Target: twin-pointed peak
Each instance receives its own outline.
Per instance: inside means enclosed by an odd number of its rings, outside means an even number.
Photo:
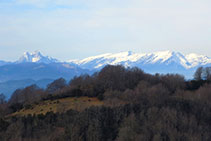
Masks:
[[[24,52],[23,56],[21,56],[17,62],[18,63],[29,63],[27,62],[36,63],[46,63],[46,64],[58,62],[58,60],[47,56],[43,56],[40,51],[35,51],[31,53],[29,52]]]

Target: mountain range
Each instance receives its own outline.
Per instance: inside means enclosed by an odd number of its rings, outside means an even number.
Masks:
[[[79,75],[87,73],[88,74],[92,74],[93,72],[89,70],[85,69],[81,69],[81,68],[73,64],[59,61],[58,60],[47,56],[43,56],[40,52],[37,51],[32,53],[26,52],[16,61],[12,62],[0,61],[0,93],[4,93],[8,99],[11,96],[12,92],[19,88],[23,88],[30,85],[35,84],[42,88],[45,88],[48,84],[54,80],[62,77],[69,81],[71,79],[75,76],[79,76]]]
[[[35,81],[36,80],[30,79],[25,79],[21,80],[10,80],[5,82],[1,82],[0,85],[0,89],[1,93],[5,94],[7,98],[9,98],[13,92],[17,89],[27,87],[27,86],[35,84],[36,85],[41,88],[46,88],[46,86],[50,83],[54,81],[53,79],[43,79]]]
[[[164,51],[157,52],[151,53],[134,53],[130,51],[126,52],[123,52],[114,54],[110,53],[90,57],[80,60],[75,60],[71,61],[71,60],[68,62],[74,63],[78,65],[83,68],[90,69],[99,69],[108,64],[114,65],[121,64],[127,67],[141,66],[148,65],[165,65],[170,66],[172,63],[182,67],[182,68],[189,69],[197,67],[206,65],[211,64],[211,58],[203,55],[198,55],[193,53],[186,55],[184,55],[178,52]]]
[[[44,82],[50,82],[49,80],[53,80],[62,77],[69,80],[76,76],[83,74],[92,74],[97,71],[98,71],[108,64],[113,65],[122,65],[126,67],[136,67],[140,68],[146,72],[154,74],[155,73],[178,73],[184,75],[187,79],[191,79],[196,69],[201,66],[211,66],[211,58],[203,55],[199,55],[194,53],[184,55],[178,52],[167,51],[163,51],[150,53],[135,53],[130,51],[117,53],[110,53],[94,56],[79,60],[60,61],[57,59],[47,56],[42,55],[42,52],[36,51],[31,53],[25,52],[17,61],[11,62],[4,61],[0,61],[0,92],[6,93],[6,95],[10,95],[8,91],[14,90],[17,88],[26,86],[26,82],[32,82],[30,84],[38,82],[42,80],[48,80]],[[18,86],[16,87],[6,87],[11,85],[11,81],[16,83],[12,86]],[[45,87],[47,83],[42,83],[38,86]],[[18,85],[17,82],[20,82],[25,85]],[[11,90],[4,90],[9,89]]]
[[[167,51],[163,51],[151,53],[133,53],[135,52],[127,51],[129,52],[114,53],[116,54],[109,53],[96,56],[89,57],[81,60],[70,60],[69,63],[77,64],[80,68],[84,69],[95,70],[99,70],[108,64],[115,65],[120,64],[126,67],[138,67],[144,70],[145,72],[150,73],[165,73],[163,74],[170,73],[178,73],[184,75],[187,79],[191,79],[196,69],[197,68],[201,66],[211,66],[211,58],[203,55],[199,55],[194,53],[184,55],[178,52]]]

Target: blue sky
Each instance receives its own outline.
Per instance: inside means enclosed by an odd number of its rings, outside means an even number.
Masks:
[[[82,58],[103,53],[126,51],[130,50],[136,52],[149,52],[165,50],[178,51],[185,54],[194,52],[199,54],[203,54],[211,57],[211,0],[121,0],[0,0],[0,60],[16,60],[23,52],[30,51],[39,50],[45,54],[63,60]]]

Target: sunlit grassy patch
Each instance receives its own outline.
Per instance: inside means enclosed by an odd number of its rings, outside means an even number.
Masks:
[[[82,111],[87,108],[93,106],[100,106],[104,103],[96,98],[82,97],[76,98],[72,98],[72,97],[70,98],[66,98],[54,100],[49,100],[41,102],[37,104],[33,104],[30,108],[25,108],[19,111],[12,114],[10,115],[13,116],[22,116],[30,114],[32,115],[45,114],[48,112],[52,112],[57,113],[57,112],[61,113],[67,111],[71,109],[79,111]]]

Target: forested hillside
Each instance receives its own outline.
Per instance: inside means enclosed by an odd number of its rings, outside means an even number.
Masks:
[[[48,140],[57,141],[66,140],[77,141],[138,141],[142,140],[151,141],[187,140],[196,141],[203,140],[207,141],[211,140],[211,68],[198,68],[194,76],[195,79],[190,81],[185,80],[184,77],[178,74],[170,74],[164,75],[156,74],[154,75],[148,74],[137,68],[126,68],[122,66],[114,66],[108,65],[99,72],[92,75],[84,75],[76,77],[67,83],[63,78],[56,80],[48,85],[46,89],[42,89],[34,85],[21,89],[16,90],[7,102],[3,94],[0,95],[0,140],[22,141],[30,141],[39,140],[44,141]]]

